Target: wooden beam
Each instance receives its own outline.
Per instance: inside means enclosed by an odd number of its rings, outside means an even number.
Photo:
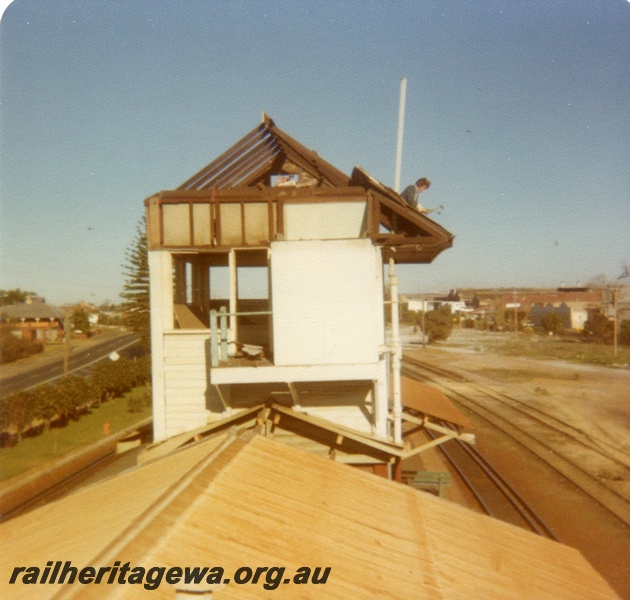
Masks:
[[[333,186],[348,186],[351,178],[323,159],[316,153],[302,145],[302,144],[278,128],[271,122],[268,126],[268,130],[275,138],[288,156],[297,157],[304,163],[311,169],[315,166],[318,172]],[[295,162],[294,158],[290,159]]]
[[[430,429],[437,432],[445,434],[454,435],[457,437],[459,436],[459,432],[455,431],[431,422],[427,421],[425,425],[427,429]]]
[[[418,425],[418,427],[404,432],[407,438],[412,434],[424,428],[444,434],[450,435],[462,441],[474,444],[475,442],[475,435],[471,433],[463,433],[458,429],[454,430],[435,423],[430,420],[428,414],[421,418],[403,412],[402,417],[403,420]]]
[[[263,407],[258,413],[256,417],[256,423],[255,430],[260,433],[262,431],[267,420],[269,410],[267,407]]]
[[[378,440],[368,434],[363,435],[328,421],[304,414],[276,404],[272,404],[271,407],[276,414],[282,414],[303,422],[307,424],[342,436],[357,443],[362,444],[380,452],[393,456],[402,456],[403,452],[401,447],[388,442]]]
[[[227,168],[210,179],[201,186],[200,189],[215,187],[220,189],[225,188],[246,187],[252,172],[258,173],[262,170],[270,168],[274,158],[280,151],[272,139],[267,138],[263,140],[255,146],[250,147],[247,151],[238,156]]]
[[[193,246],[194,244],[194,222],[193,205],[192,203],[188,203],[189,230],[188,234],[189,238],[189,242],[188,245]]]
[[[202,185],[215,174],[219,172],[233,162],[236,156],[238,156],[243,150],[260,141],[264,138],[266,128],[262,126],[258,126],[234,144],[218,157],[182,184],[178,189],[188,189],[194,186]]]
[[[443,242],[429,235],[425,236],[413,236],[413,237],[400,234],[386,234],[380,233],[371,237],[376,242],[386,246],[411,245],[415,245],[420,246],[424,249],[438,248],[442,246]]]
[[[386,479],[389,479],[389,470],[388,465],[384,464],[377,464],[373,465],[372,470],[373,474]]]
[[[392,476],[392,480],[397,482],[400,483],[402,482],[402,461],[399,459],[397,459],[394,464],[392,470],[393,471]]]
[[[240,208],[241,230],[241,245],[245,246],[247,237],[246,232],[246,227],[245,206],[244,202],[240,202]]]
[[[428,449],[439,445],[449,440],[457,437],[456,433],[451,435],[446,435],[435,439],[420,446],[416,447],[411,450],[404,452],[402,458],[405,459],[416,455]]]
[[[299,394],[295,385],[293,382],[287,382],[294,406],[299,409],[301,408]]]
[[[411,422],[419,425],[424,426],[426,422],[428,419],[427,415],[425,415],[421,418],[410,414],[403,411],[401,418],[405,421]],[[391,419],[391,414],[390,417]]]

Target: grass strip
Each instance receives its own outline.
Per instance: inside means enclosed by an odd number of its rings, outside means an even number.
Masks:
[[[71,421],[64,427],[51,429],[33,437],[26,437],[13,448],[0,448],[0,481],[6,480],[52,460],[58,459],[68,453],[102,440],[106,437],[105,431],[108,423],[109,435],[114,434],[134,425],[151,415],[151,406],[140,412],[131,413],[128,408],[128,400],[130,396],[146,394],[146,387],[135,389],[121,397],[116,398],[92,408],[89,414],[82,415],[78,421]]]

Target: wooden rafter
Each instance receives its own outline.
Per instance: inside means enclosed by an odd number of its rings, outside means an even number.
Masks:
[[[209,164],[183,183],[178,189],[182,190],[201,189],[206,183],[225,169],[241,154],[243,150],[260,141],[264,138],[264,128],[259,126],[241,139]]]
[[[427,263],[453,244],[453,236],[434,221],[410,207],[398,194],[372,177],[359,167],[355,167],[350,177],[277,127],[269,116],[263,115],[262,123],[176,189],[159,193],[146,200],[150,249],[163,247],[185,251],[187,247],[201,251],[228,250],[233,245],[269,244],[284,234],[284,204],[294,202],[316,203],[349,201],[349,193],[367,204],[366,230],[361,233],[382,248],[385,262],[393,257],[398,263]],[[249,223],[258,213],[244,210],[247,203],[263,201],[267,206],[267,236],[264,240],[246,235]],[[228,203],[240,204],[240,236],[223,236],[222,219],[229,219],[233,212],[223,214],[218,205]],[[188,204],[188,216],[184,218],[185,210],[169,209],[171,214],[177,214],[189,231],[173,228],[169,230],[169,237],[165,238],[165,212],[162,207],[168,204]],[[271,187],[270,177],[296,168],[305,176],[300,187]],[[196,202],[208,204],[209,219],[201,218],[199,228],[194,221],[204,210],[195,212],[193,206]]]
[[[323,159],[315,152],[307,148],[276,126],[272,119],[265,115],[262,124],[250,132],[225,152],[182,184],[178,189],[184,190],[237,187],[246,187],[255,181],[264,167],[269,167],[280,154],[327,186],[348,186],[350,178]]]

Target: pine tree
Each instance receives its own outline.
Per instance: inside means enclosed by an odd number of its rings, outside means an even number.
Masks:
[[[149,293],[149,276],[146,229],[146,221],[144,215],[136,227],[136,237],[125,253],[127,263],[123,265],[124,273],[127,279],[121,296],[124,300],[123,306],[124,310],[124,322],[127,327],[142,336],[142,343],[148,347],[150,343],[150,316]]]

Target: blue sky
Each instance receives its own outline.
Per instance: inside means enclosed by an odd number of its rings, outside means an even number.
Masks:
[[[17,0],[5,10],[0,29],[2,177],[0,289],[33,289],[52,303],[119,301],[124,279],[122,267],[147,195],[177,186],[259,124],[262,110],[272,116],[279,127],[348,174],[358,164],[387,185],[393,186],[400,79],[408,79],[402,174],[403,186],[424,175],[434,183],[421,199],[426,206],[445,205],[436,220],[457,236],[454,245],[431,264],[399,268],[402,292],[428,292],[460,287],[576,285],[599,275],[616,278],[630,258],[630,3],[626,0],[455,0],[365,1],[50,0]]]

